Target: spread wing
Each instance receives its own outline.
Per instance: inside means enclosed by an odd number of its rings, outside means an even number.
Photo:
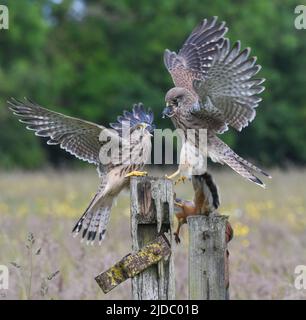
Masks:
[[[183,45],[178,54],[170,51],[166,48],[164,55],[164,62],[166,67],[170,73],[176,87],[183,87],[188,89],[193,92],[193,80],[198,79],[203,79],[205,74],[207,74],[218,48],[224,41],[223,37],[227,30],[224,22],[217,22],[217,16],[210,19],[204,19],[201,24],[194,29]]]
[[[211,66],[205,75],[204,80],[194,81],[194,89],[200,98],[202,106],[197,113],[200,118],[207,115],[210,111],[208,110],[214,110],[214,114],[219,114],[218,118],[223,121],[225,125],[229,124],[239,131],[248,125],[254,118],[256,114],[255,109],[261,100],[258,95],[265,89],[261,84],[266,80],[261,78],[253,78],[262,67],[256,63],[256,57],[249,57],[250,52],[249,48],[240,51],[240,42],[236,42],[231,49],[229,39],[225,39],[224,43],[217,51]],[[216,128],[218,133],[224,131]]]
[[[86,121],[61,114],[44,108],[29,100],[25,100],[24,102],[12,99],[8,102],[13,113],[19,117],[21,122],[27,124],[27,129],[34,130],[36,136],[50,137],[47,143],[50,144],[59,144],[61,148],[80,159],[99,166],[99,152],[103,144],[98,138],[103,130],[107,130],[107,136],[117,137],[112,131],[102,126]]]

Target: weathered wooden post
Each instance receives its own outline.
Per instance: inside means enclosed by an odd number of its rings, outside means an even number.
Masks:
[[[227,266],[226,255],[227,246],[226,239],[226,226],[228,217],[213,214],[208,216],[200,215],[191,216],[187,219],[189,230],[189,299],[204,300],[224,300],[228,299],[228,294],[226,286],[226,270]]]
[[[165,233],[169,241],[171,249],[173,246],[173,186],[172,182],[165,178],[143,177],[133,177],[131,180],[131,217],[132,251],[136,252],[148,243],[156,238],[158,234]],[[133,299],[138,300],[160,300],[175,299],[175,288],[174,265],[173,254],[172,252],[167,260],[162,260],[155,265],[151,266],[132,279],[132,291]]]

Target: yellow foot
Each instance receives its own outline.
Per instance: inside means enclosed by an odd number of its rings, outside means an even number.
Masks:
[[[181,182],[185,183],[184,182],[188,179],[187,178],[186,176],[182,176],[176,180],[174,184],[177,185]]]
[[[140,177],[147,176],[148,173],[144,171],[133,171],[125,175],[125,177],[138,176]]]
[[[165,175],[165,178],[169,179],[170,180],[171,180],[177,176],[177,174],[178,176],[180,172],[178,169],[177,171],[170,175],[171,176]]]

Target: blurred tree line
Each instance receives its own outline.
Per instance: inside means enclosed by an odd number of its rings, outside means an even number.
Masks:
[[[218,0],[213,1],[197,0],[173,0],[153,1],[119,0],[33,0],[11,1],[1,1],[9,7],[10,30],[0,30],[0,166],[6,168],[16,167],[35,168],[47,163],[58,164],[71,157],[55,146],[46,146],[44,139],[37,138],[22,125],[7,111],[6,100],[11,96],[21,99],[26,96],[44,106],[60,112],[104,124],[115,120],[116,116],[136,102],[141,101],[155,111],[156,125],[161,128],[172,126],[170,121],[161,119],[160,115],[164,105],[164,94],[173,84],[163,64],[163,52],[165,48],[177,51],[190,32],[203,18],[216,15],[229,26],[228,36],[233,41],[240,39],[244,47],[249,46],[263,68],[259,75],[266,78],[266,89],[255,120],[250,126],[238,134],[232,130],[222,136],[242,156],[256,159],[265,165],[279,165],[288,163],[303,164],[306,160],[306,74],[306,30],[295,30],[294,25],[296,1],[264,0],[260,1]]]

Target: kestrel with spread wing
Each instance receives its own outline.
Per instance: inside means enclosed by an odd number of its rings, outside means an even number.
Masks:
[[[261,85],[265,79],[253,77],[259,72],[261,67],[256,62],[256,57],[249,57],[250,49],[240,50],[240,42],[238,41],[231,47],[229,40],[223,37],[227,31],[224,22],[218,22],[216,17],[209,19],[204,19],[200,25],[193,30],[178,53],[166,50],[164,56],[164,62],[173,80],[175,87],[169,90],[165,96],[166,106],[162,114],[171,118],[175,126],[183,131],[185,138],[188,129],[207,129],[207,153],[212,161],[227,165],[245,178],[263,187],[264,183],[251,172],[255,171],[269,177],[271,176],[239,156],[227,145],[216,136],[226,131],[230,126],[240,131],[254,119],[256,113],[255,109],[262,99],[258,96],[265,88]],[[185,171],[180,167],[169,179],[181,174]],[[194,146],[199,150],[199,145]]]
[[[22,101],[13,99],[8,102],[13,113],[19,117],[21,122],[27,124],[27,129],[34,130],[36,135],[50,138],[47,143],[53,145],[59,145],[63,149],[80,159],[96,165],[101,181],[99,189],[82,216],[74,227],[73,232],[77,236],[82,230],[82,238],[93,244],[96,238],[101,242],[104,238],[114,198],[125,188],[129,186],[129,177],[146,175],[146,172],[140,171],[151,156],[151,133],[154,129],[152,110],[146,111],[141,103],[134,105],[132,112],[124,111],[123,116],[119,116],[116,123],[111,123],[109,128],[83,120],[67,116],[44,108],[28,100]],[[110,141],[115,150],[106,148]],[[107,151],[113,151],[109,157]]]

